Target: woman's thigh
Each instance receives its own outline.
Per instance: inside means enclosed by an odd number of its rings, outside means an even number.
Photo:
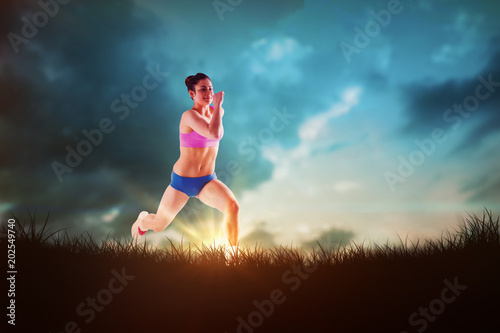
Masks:
[[[160,217],[165,218],[170,220],[174,218],[185,205],[189,198],[186,194],[175,189],[169,185],[165,191],[161,200],[159,206],[157,213]]]
[[[236,202],[236,198],[230,189],[223,183],[219,179],[214,179],[205,185],[198,195],[198,199],[208,206],[215,208],[224,213],[226,209],[231,202]]]

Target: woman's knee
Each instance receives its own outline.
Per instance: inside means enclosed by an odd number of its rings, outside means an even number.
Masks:
[[[239,204],[236,199],[232,199],[228,201],[226,211],[227,209],[227,213],[233,215],[237,215],[239,211]]]

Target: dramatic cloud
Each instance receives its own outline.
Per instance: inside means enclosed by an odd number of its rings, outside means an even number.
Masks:
[[[409,121],[404,131],[408,135],[418,136],[421,141],[429,137],[434,129],[439,128],[444,130],[453,149],[449,149],[446,158],[452,161],[458,161],[469,158],[468,162],[463,162],[469,169],[472,165],[475,171],[462,185],[462,192],[466,193],[470,202],[482,202],[487,205],[497,202],[500,197],[499,187],[500,177],[495,171],[500,167],[500,161],[496,153],[498,149],[498,131],[500,127],[500,51],[492,54],[484,69],[472,78],[461,80],[449,80],[443,83],[430,85],[414,85],[406,90],[406,96],[410,101],[408,109]]]
[[[409,100],[408,107],[409,122],[403,131],[412,133],[430,131],[436,127],[448,129],[451,127],[456,130],[467,122],[473,123],[477,129],[467,137],[465,146],[474,146],[485,137],[494,133],[500,125],[500,115],[497,111],[500,106],[500,51],[492,55],[484,69],[469,79],[461,80],[449,80],[445,82],[436,84],[415,84],[405,88],[405,97]]]

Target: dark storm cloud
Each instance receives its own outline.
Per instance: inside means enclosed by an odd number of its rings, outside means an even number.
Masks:
[[[276,25],[276,22],[304,7],[304,0],[292,0],[288,1],[270,0],[255,0],[253,1],[240,1],[240,3],[236,5],[232,5],[227,1],[201,1],[200,4],[209,4],[214,13],[217,13],[215,17],[222,24],[237,24],[243,26],[248,23],[257,24],[262,28]],[[227,6],[217,6],[217,3],[223,3]]]
[[[499,85],[500,79],[500,51],[493,50],[485,68],[475,76],[464,80],[451,80],[441,83],[414,84],[406,88],[404,95],[409,101],[407,112],[409,120],[403,131],[410,134],[421,133],[430,133],[434,128],[457,129],[467,123],[469,118],[474,118],[478,124],[472,132],[465,137],[460,148],[465,149],[472,147],[476,147],[479,142],[497,131],[500,125],[500,89]],[[464,106],[462,115],[454,105],[463,105],[469,96],[475,96],[478,85],[484,86],[480,91],[481,95],[488,94],[488,97],[481,101],[478,106],[472,107],[475,111],[468,112]],[[489,82],[486,86],[484,82]]]
[[[168,83],[166,79],[162,89],[150,92],[148,97],[135,109],[129,108],[130,112],[122,122],[118,117],[124,113],[113,113],[112,102],[123,94],[130,94],[130,88],[141,84],[146,73],[147,64],[133,52],[123,52],[123,44],[133,44],[135,38],[155,23],[153,19],[146,20],[135,27],[130,24],[133,6],[128,2],[113,2],[101,7],[97,3],[68,5],[60,15],[64,15],[65,20],[54,20],[53,24],[49,24],[15,56],[10,56],[0,83],[4,108],[2,119],[4,126],[10,129],[10,133],[5,133],[9,139],[5,160],[15,172],[46,170],[54,160],[63,163],[68,152],[64,149],[69,146],[76,150],[78,143],[85,139],[82,130],[90,131],[98,127],[103,118],[110,118],[116,130],[104,137],[101,145],[94,147],[92,153],[70,174],[66,174],[64,178],[95,171],[104,165],[111,168],[119,168],[134,173],[145,158],[143,151],[151,148],[155,139],[175,139],[174,127],[160,122],[159,105],[171,100],[166,94]],[[165,163],[164,157],[158,154],[150,154],[148,170],[153,172],[161,170]],[[42,180],[50,185],[49,174]],[[165,60],[160,65],[167,67]],[[54,173],[53,183],[57,180]]]
[[[306,247],[319,247],[319,245],[326,249],[332,249],[337,248],[340,246],[344,246],[350,243],[350,241],[354,238],[354,234],[352,231],[348,231],[336,228],[331,229],[326,231],[321,234],[317,239],[302,243]]]
[[[151,192],[160,197],[169,180],[168,171],[178,153],[177,136],[178,111],[181,107],[169,94],[168,76],[154,89],[148,91],[148,96],[135,107],[128,107],[128,111],[124,111],[124,102],[117,104],[115,110],[122,106],[122,111],[113,113],[112,103],[143,83],[144,77],[159,68],[160,72],[166,72],[170,66],[168,56],[145,58],[138,52],[141,33],[155,34],[157,39],[164,37],[162,32],[155,28],[160,24],[154,17],[133,18],[134,5],[129,1],[99,2],[75,2],[65,7],[25,45],[21,45],[18,54],[13,53],[10,45],[4,42],[3,49],[7,50],[0,77],[0,99],[2,103],[2,113],[0,117],[2,147],[0,176],[2,184],[1,201],[12,205],[10,210],[14,212],[38,209],[53,213],[51,221],[58,225],[64,220],[66,226],[73,224],[81,228],[86,225],[79,223],[85,215],[98,224],[102,215],[112,207],[120,207],[123,214],[115,221],[116,226],[131,220],[141,209],[156,209],[137,200]],[[114,131],[102,135],[101,143],[92,147],[92,152],[69,172],[64,172],[60,183],[51,163],[57,162],[66,165],[67,147],[76,150],[80,142],[87,139],[82,132],[97,129],[104,118],[110,118]],[[38,10],[36,6],[24,8],[11,5],[9,31],[20,31],[22,23],[20,18]],[[134,194],[130,192],[130,188],[137,188]],[[152,86],[155,81],[151,78],[148,82]]]
[[[411,100],[408,110],[409,121],[405,131],[411,134],[428,135],[436,128],[442,128],[448,131],[460,131],[458,142],[449,157],[464,157],[472,164],[474,159],[478,160],[478,169],[470,174],[470,178],[462,187],[462,192],[469,195],[468,201],[481,204],[496,203],[500,197],[500,178],[497,172],[500,163],[495,145],[488,145],[488,140],[499,133],[500,124],[500,54],[497,44],[492,43],[490,56],[483,70],[474,77],[460,81],[449,81],[439,84],[421,85],[415,85],[407,89],[405,96]],[[476,90],[479,85],[484,86],[479,90],[482,95],[488,94],[488,96],[469,112],[463,107],[464,115],[453,111],[455,104],[464,104],[468,97],[477,95]]]

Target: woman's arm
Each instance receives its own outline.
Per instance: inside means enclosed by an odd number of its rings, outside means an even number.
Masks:
[[[204,118],[197,112],[193,110],[187,111],[183,114],[182,119],[183,125],[187,126],[191,128],[201,135],[209,139],[219,139],[222,135],[223,131],[222,124],[222,116],[224,112],[222,106],[223,96],[223,92],[220,92],[214,95],[214,109],[211,121],[209,122]]]
[[[224,96],[224,91],[221,91],[215,94],[214,94],[213,98],[214,110],[211,121],[209,126],[211,130],[215,135],[215,139],[219,139],[223,136],[222,118],[224,111],[222,107],[223,100]]]

